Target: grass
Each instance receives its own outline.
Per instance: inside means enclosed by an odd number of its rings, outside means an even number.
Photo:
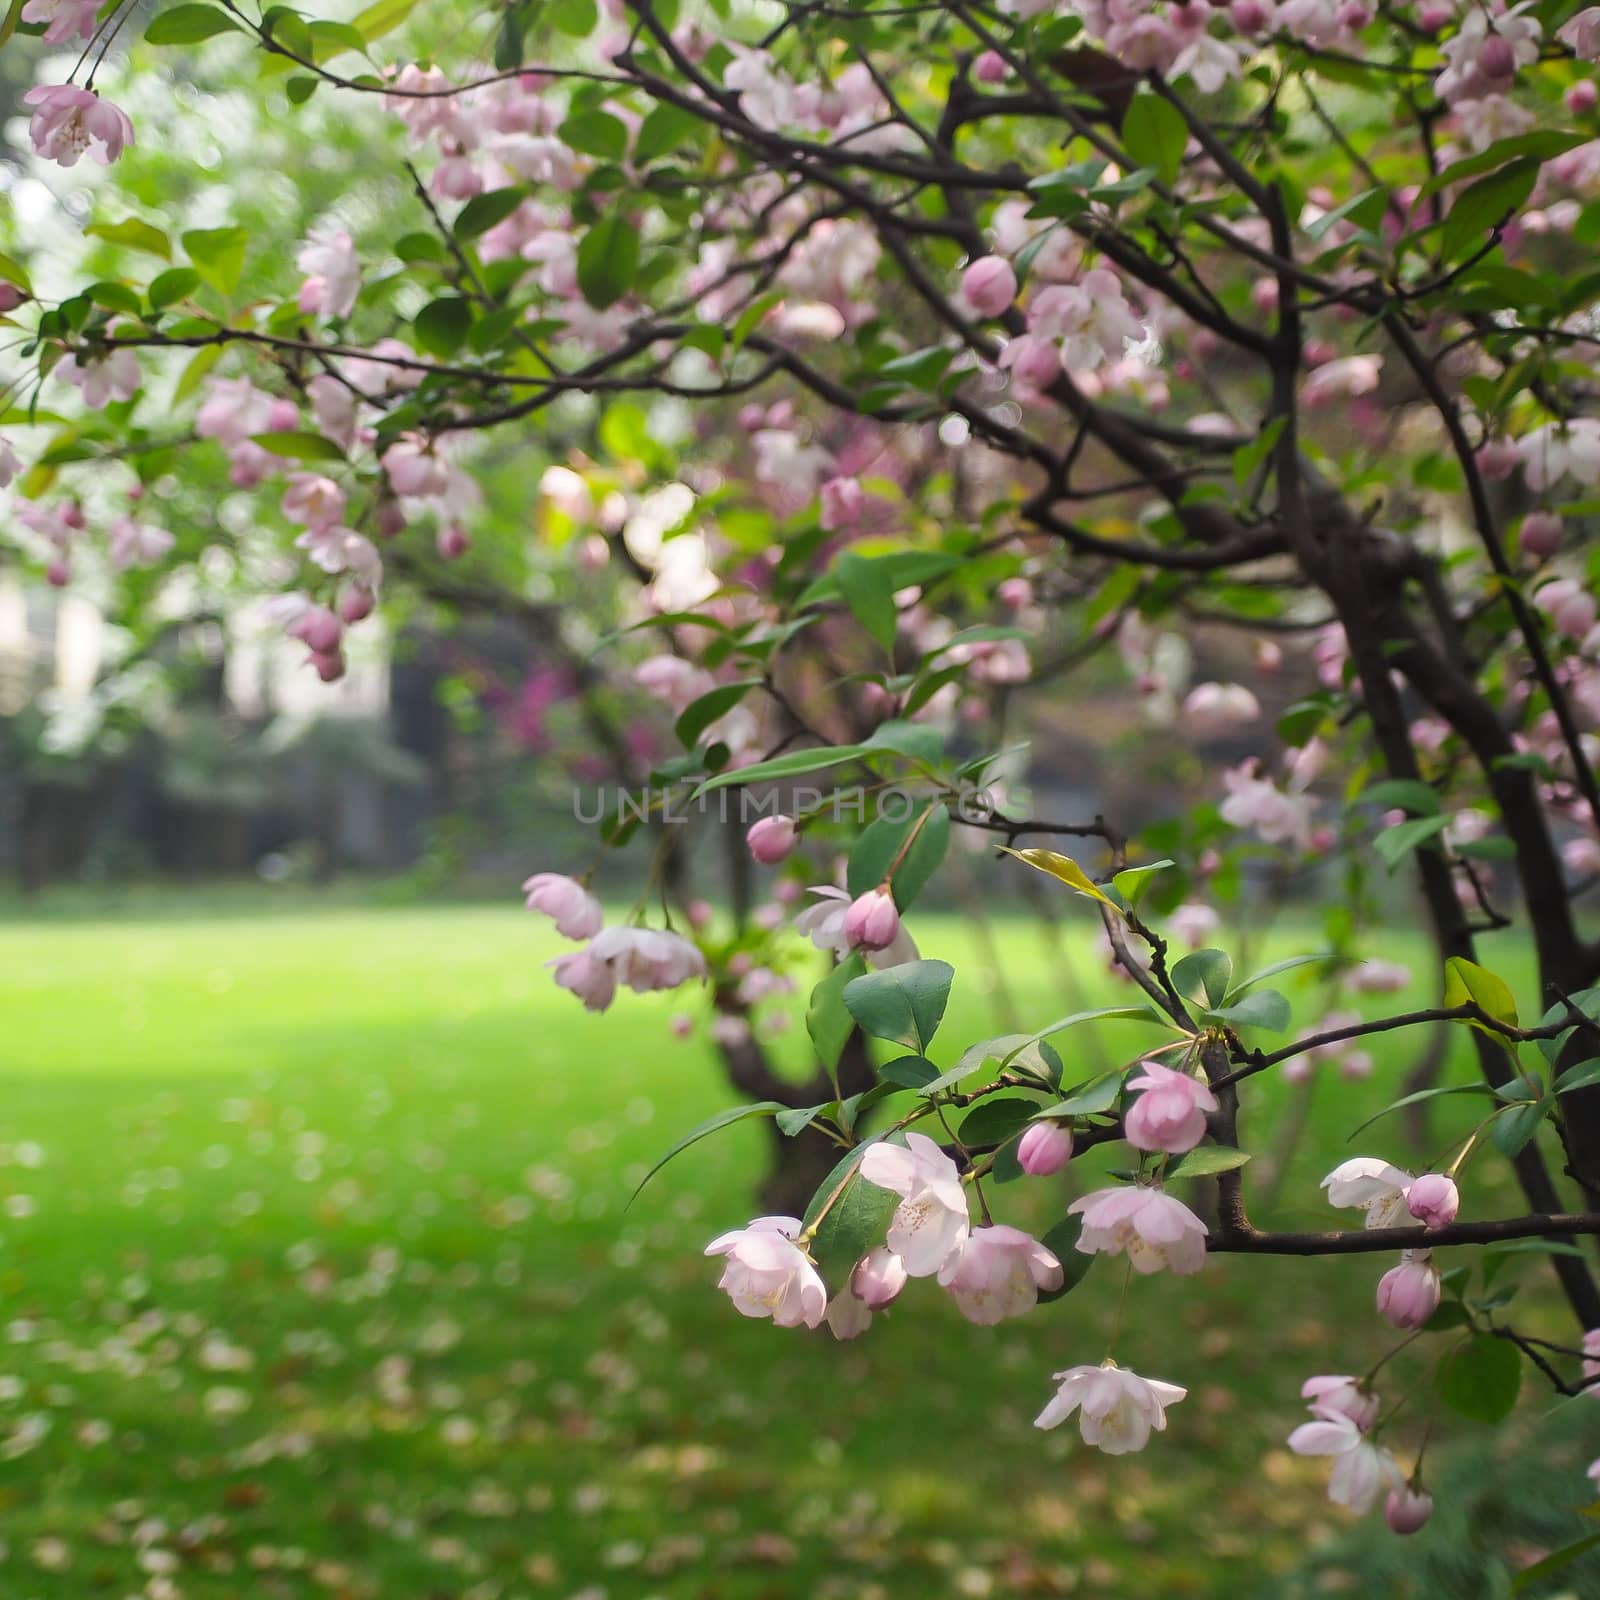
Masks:
[[[1201,1283],[1141,1279],[1128,1292],[1118,1357],[1191,1389],[1147,1453],[1114,1461],[1030,1426],[1056,1368],[1102,1357],[1118,1315],[1122,1273],[1100,1262],[1072,1297],[1000,1329],[969,1328],[926,1283],[853,1345],[742,1321],[716,1291],[702,1243],[750,1215],[764,1135],[741,1127],[697,1146],[624,1210],[632,1183],[676,1136],[727,1101],[700,1043],[676,1041],[665,1024],[682,999],[625,999],[605,1018],[588,1017],[539,970],[554,947],[516,910],[296,905],[262,916],[248,897],[197,910],[159,899],[108,916],[76,911],[0,921],[0,1296],[0,1592],[10,1600],[233,1600],[240,1596],[405,1600],[872,1600],[891,1597],[1500,1593],[1496,1562],[1581,1533],[1582,1464],[1600,1449],[1600,1430],[1569,1406],[1551,1428],[1532,1380],[1503,1453],[1470,1423],[1445,1424],[1435,1449],[1465,1477],[1440,1525],[1405,1543],[1358,1533],[1322,1498],[1322,1472],[1283,1450],[1306,1373],[1364,1368],[1386,1345],[1370,1299],[1382,1263],[1215,1259]],[[1408,1051],[1397,1046],[1365,1084],[1321,1072],[1311,1126],[1275,1222],[1329,1225],[1315,1179],[1346,1152],[1345,1131],[1386,1102]],[[957,920],[921,919],[924,947],[956,959],[960,975],[939,1055],[998,1030],[992,980]],[[1096,999],[1020,923],[1001,930],[1005,982],[1034,1021]],[[1004,1219],[1043,1228],[1060,1214],[1060,1189],[1033,1180],[1001,1190]],[[1477,1215],[1516,1203],[1491,1162],[1467,1190]],[[1283,1085],[1252,1085],[1247,1126],[1268,1128]],[[1379,1124],[1359,1148],[1406,1158],[1398,1126]],[[1087,1035],[1067,1034],[1069,1072],[1095,1064]],[[1541,1511],[1524,1517],[1509,1486],[1526,1472]],[[1541,1264],[1527,1257],[1533,1322],[1542,1314]],[[1493,1491],[1505,1514],[1474,1519],[1472,1498]],[[1380,953],[1423,960],[1408,934]],[[1559,1592],[1595,1592],[1580,1567]]]

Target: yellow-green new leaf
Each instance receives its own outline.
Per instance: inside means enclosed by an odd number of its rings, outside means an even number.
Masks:
[[[1071,858],[1056,852],[1042,849],[1004,850],[1007,853],[1040,871],[1057,878],[1075,891],[1116,910],[1121,910]]]

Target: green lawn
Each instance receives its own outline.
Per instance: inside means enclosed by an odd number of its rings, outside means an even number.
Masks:
[[[1317,1547],[1337,1554],[1314,1592],[1494,1594],[1482,1551],[1457,1561],[1463,1527],[1529,1552],[1582,1531],[1583,1464],[1600,1450],[1600,1412],[1526,1439],[1552,1407],[1528,1382],[1510,1473],[1484,1466],[1471,1424],[1445,1424],[1436,1447],[1466,1485],[1451,1513],[1410,1543],[1358,1536],[1322,1496],[1322,1471],[1283,1450],[1306,1373],[1361,1369],[1385,1346],[1370,1294],[1384,1263],[1214,1259],[1202,1281],[1136,1281],[1128,1297],[1118,1357],[1192,1391],[1146,1454],[1115,1460],[1029,1426],[1056,1368],[1104,1355],[1123,1275],[1103,1262],[1067,1300],[997,1330],[970,1328],[924,1283],[856,1344],[744,1322],[716,1291],[702,1243],[750,1215],[764,1136],[745,1126],[695,1147],[624,1211],[630,1187],[671,1140],[726,1101],[702,1044],[674,1040],[665,1024],[682,999],[624,999],[598,1019],[552,988],[540,964],[556,947],[517,909],[308,907],[253,912],[248,901],[185,914],[180,900],[104,916],[14,914],[0,925],[0,1505],[5,1599],[309,1597],[402,1600],[592,1600],[1291,1594],[1290,1571]],[[1352,1149],[1409,1157],[1393,1123],[1344,1144],[1347,1129],[1386,1102],[1410,1050],[1400,1045],[1370,1083],[1324,1080],[1278,1221],[1329,1225],[1315,1179]],[[1025,925],[1003,930],[1006,983],[1037,1023],[1103,991],[1085,935],[1072,982]],[[940,1058],[1004,1025],[959,921],[921,918],[918,935],[961,969]],[[1532,1461],[1543,1473],[1544,1528],[1482,1512]],[[1042,1228],[1060,1214],[1057,1186],[1033,1180],[1001,1190],[1004,1219]],[[1490,1161],[1467,1189],[1470,1211],[1489,1215],[1515,1203]],[[1255,1083],[1247,1123],[1261,1129],[1282,1086]],[[1069,1069],[1094,1065],[1088,1038],[1067,1034]],[[1421,959],[1420,947],[1398,934],[1381,954]],[[1395,1560],[1375,1589],[1356,1573]]]

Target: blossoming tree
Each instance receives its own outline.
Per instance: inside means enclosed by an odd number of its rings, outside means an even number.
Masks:
[[[458,568],[515,595],[527,567],[476,561],[484,464],[535,435],[562,459],[538,486],[542,574],[557,598],[608,563],[618,575],[605,654],[671,713],[678,749],[650,766],[651,808],[606,817],[596,846],[621,852],[663,806],[729,794],[763,797],[747,846],[778,892],[729,938],[642,862],[640,909],[612,923],[575,863],[543,862],[525,892],[574,945],[552,978],[596,1011],[629,991],[711,985],[717,1037],[749,1088],[766,1083],[750,1013],[783,989],[797,935],[833,956],[807,1007],[822,1085],[741,1104],[679,1145],[746,1116],[835,1149],[803,1216],[765,1216],[707,1246],[740,1313],[854,1338],[916,1278],[931,1279],[977,1324],[1024,1314],[1118,1254],[1132,1273],[1201,1274],[1211,1254],[1397,1256],[1377,1283],[1370,1373],[1309,1377],[1294,1449],[1332,1458],[1331,1495],[1411,1533],[1429,1518],[1417,1426],[1382,1394],[1384,1324],[1437,1348],[1439,1399],[1485,1421],[1508,1413],[1527,1365],[1564,1396],[1600,1373],[1600,1294],[1584,1239],[1600,1232],[1600,952],[1580,914],[1600,866],[1600,647],[1590,549],[1600,471],[1593,241],[1600,236],[1599,11],[1565,4],[1303,0],[876,3],[514,3],[493,18],[389,0],[347,18],[213,0],[163,5],[131,47],[127,0],[26,0],[10,10],[8,48],[38,64],[26,133],[40,167],[100,163],[124,216],[91,224],[96,263],[63,287],[14,231],[0,289],[15,340],[1,469],[14,488],[9,537],[38,579],[133,608],[187,575],[252,591],[330,681],[389,596]],[[1479,1081],[1415,1091],[1475,1095],[1473,1128],[1424,1173],[1359,1156],[1328,1175],[1328,1202],[1365,1211],[1365,1227],[1285,1234],[1254,1225],[1242,1125],[1255,1079],[1335,1056],[1360,1072],[1368,1035],[1446,1025],[1471,1039]],[[987,871],[1042,875],[1099,919],[1129,1002],[980,1041],[936,1039],[956,972],[917,949],[902,919],[957,833],[1000,847]],[[1037,817],[1012,808],[998,706],[1038,671],[1104,656],[1187,737],[1246,732],[1258,750],[1188,812],[1135,835],[1116,817]],[[140,162],[182,160],[188,111],[166,84],[210,85],[245,62],[277,121],[338,118],[367,152],[348,189],[392,178],[381,206],[336,200],[304,240],[275,240],[213,215],[174,238],[148,218]],[[1335,991],[1391,991],[1397,973],[1341,948],[1238,974],[1212,899],[1247,855],[1336,864],[1353,927],[1385,872],[1414,877],[1438,953],[1438,1006],[1296,1026],[1278,974],[1313,964]],[[1142,1449],[1186,1389],[1106,1363],[1067,1368],[1038,1417],[1110,1452]],[[1115,1184],[1078,1198],[1041,1240],[995,1220],[1006,1186],[1116,1141],[1129,1151]],[[1570,1312],[1570,1333],[1546,1341],[1508,1320],[1504,1270],[1542,1246]],[[1182,684],[1173,642],[1203,632],[1254,640],[1254,680]],[[1077,1082],[1052,1040],[1114,1019],[1146,1030],[1133,1061]],[[226,536],[191,504],[179,537],[160,514],[221,470],[260,510]],[[1510,925],[1532,942],[1540,987],[1519,995],[1477,958],[1480,934]],[[1472,1175],[1509,1161],[1527,1204],[1517,1215],[1474,1214]],[[1304,660],[1319,686],[1268,724],[1261,686]],[[865,789],[903,802],[871,820],[835,802]],[[1209,1218],[1174,1192],[1183,1178],[1215,1180]]]

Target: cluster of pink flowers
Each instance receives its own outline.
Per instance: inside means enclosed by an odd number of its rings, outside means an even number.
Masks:
[[[1392,1530],[1403,1535],[1416,1532],[1432,1517],[1433,1501],[1415,1474],[1407,1481],[1392,1452],[1371,1437],[1379,1421],[1380,1399],[1367,1383],[1347,1375],[1324,1375],[1307,1379],[1301,1390],[1314,1420],[1300,1425],[1288,1436],[1289,1447],[1298,1454],[1332,1459],[1328,1493],[1331,1501],[1359,1514],[1369,1511],[1386,1489],[1385,1518]]]
[[[1428,1173],[1417,1177],[1379,1158],[1358,1157],[1344,1162],[1322,1181],[1331,1205],[1365,1209],[1367,1228],[1392,1227],[1414,1220],[1433,1232],[1448,1227],[1459,1213],[1460,1195],[1453,1177],[1445,1173]],[[1428,1249],[1403,1250],[1400,1263],[1382,1276],[1375,1299],[1379,1313],[1396,1328],[1415,1330],[1427,1323],[1439,1306],[1442,1293],[1440,1275]]]
[[[556,984],[577,996],[588,1010],[603,1011],[610,1006],[619,984],[641,994],[675,988],[708,974],[704,954],[693,941],[671,931],[629,926],[605,927],[602,904],[578,881],[560,874],[538,872],[523,884],[527,909],[549,916],[562,937],[585,942],[584,948],[549,961]]]

